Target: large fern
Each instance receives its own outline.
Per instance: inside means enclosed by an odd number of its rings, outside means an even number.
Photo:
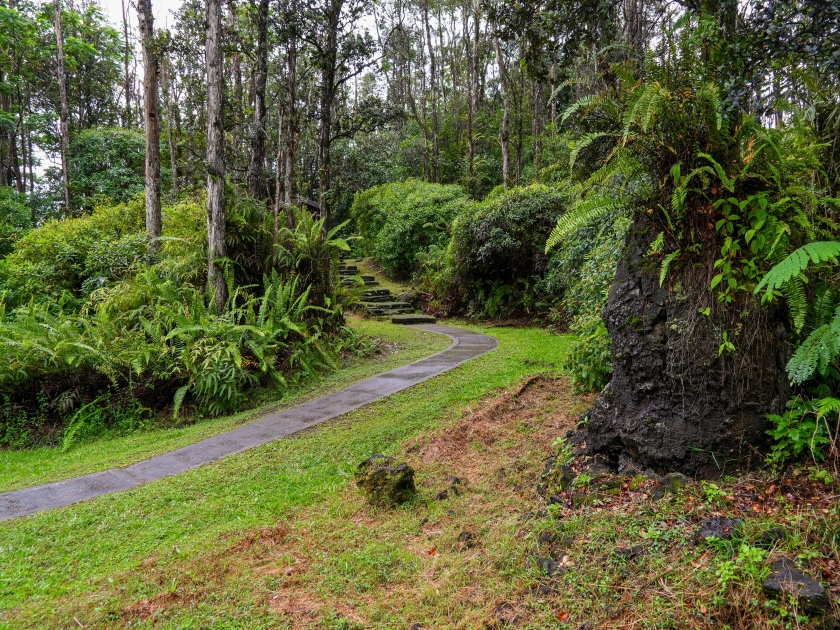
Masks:
[[[578,204],[561,217],[546,242],[546,252],[551,250],[577,229],[584,225],[604,216],[614,210],[624,207],[624,202],[619,199],[599,197]]]
[[[755,290],[756,294],[763,290],[768,294],[775,290],[782,288],[785,284],[799,278],[810,265],[826,262],[837,264],[837,258],[840,254],[840,242],[830,241],[819,241],[806,244],[793,252],[786,258],[771,269],[758,284]]]
[[[831,322],[815,329],[797,349],[787,365],[787,371],[790,378],[794,383],[800,384],[810,379],[817,373],[823,376],[827,375],[830,367],[840,353],[840,307],[838,307]]]

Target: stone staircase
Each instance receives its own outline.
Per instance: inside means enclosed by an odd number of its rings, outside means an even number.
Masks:
[[[358,265],[348,264],[341,260],[339,266],[340,281],[344,286],[351,286],[357,283],[355,278],[361,278],[365,286],[360,305],[369,316],[376,317],[392,317],[393,323],[435,323],[435,318],[416,313],[415,309],[410,303],[399,300],[389,289],[381,288],[375,288],[381,286],[372,275],[360,275]]]

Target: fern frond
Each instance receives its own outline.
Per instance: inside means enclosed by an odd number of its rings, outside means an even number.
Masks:
[[[816,372],[825,377],[829,368],[840,353],[840,307],[838,307],[831,323],[821,326],[812,332],[804,342],[799,346],[786,366],[787,372],[792,382],[799,384],[803,383],[813,377]]]
[[[618,199],[610,198],[596,198],[582,203],[571,209],[560,219],[550,235],[546,243],[546,252],[551,250],[570,234],[580,227],[592,221],[609,213],[610,211],[624,207],[624,202]]]
[[[593,95],[587,95],[579,99],[564,111],[561,117],[561,124],[565,122],[571,115],[582,109],[587,109],[591,107],[600,99],[599,95],[591,94]]]
[[[659,286],[662,286],[667,275],[668,270],[671,263],[681,254],[681,250],[679,249],[673,252],[672,252],[665,257],[662,262],[661,266],[659,282]]]
[[[756,295],[763,289],[768,293],[780,288],[786,283],[802,274],[810,264],[818,264],[824,262],[830,262],[837,265],[837,258],[840,254],[840,242],[828,241],[820,241],[807,244],[791,253],[788,257],[773,267],[759,283],[755,290]]]
[[[796,276],[783,285],[782,292],[788,303],[796,332],[799,333],[804,326],[808,310],[807,298],[805,292],[804,282],[801,276]]]
[[[609,136],[613,134],[606,132],[596,132],[587,134],[576,140],[570,151],[570,170],[574,167],[578,154],[584,149],[591,145],[595,141],[603,137]]]

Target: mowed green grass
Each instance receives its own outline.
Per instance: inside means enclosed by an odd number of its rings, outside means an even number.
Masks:
[[[492,328],[480,330],[501,339],[499,349],[435,378],[305,433],[227,458],[205,467],[128,492],[0,524],[0,627],[19,628],[78,627],[71,610],[78,611],[80,601],[91,617],[122,626],[121,606],[107,588],[112,580],[141,599],[145,593],[157,593],[160,586],[143,583],[142,562],[153,558],[157,567],[180,562],[212,549],[225,550],[241,533],[271,525],[344,490],[358,462],[374,453],[391,453],[402,442],[458,416],[489,394],[532,374],[561,365],[571,338],[536,329]],[[178,627],[272,627],[244,614],[237,622],[214,615],[212,610]]]
[[[221,433],[283,408],[291,407],[310,399],[330,393],[375,375],[415,361],[447,348],[452,341],[444,336],[382,322],[353,318],[348,322],[357,332],[386,342],[381,355],[368,358],[353,358],[340,370],[308,379],[297,385],[281,392],[259,391],[263,398],[273,398],[272,402],[231,416],[201,420],[193,424],[179,428],[163,428],[138,432],[110,439],[103,439],[75,446],[66,453],[59,448],[45,448],[17,451],[0,451],[0,492],[51,482],[131,464],[181,447]]]

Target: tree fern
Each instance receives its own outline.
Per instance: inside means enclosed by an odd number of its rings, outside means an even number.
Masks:
[[[756,294],[763,290],[769,293],[781,287],[795,278],[799,277],[808,267],[811,263],[816,264],[827,262],[837,264],[837,258],[840,253],[840,242],[828,241],[820,241],[807,244],[791,253],[788,257],[773,267],[759,283],[755,290]]]

